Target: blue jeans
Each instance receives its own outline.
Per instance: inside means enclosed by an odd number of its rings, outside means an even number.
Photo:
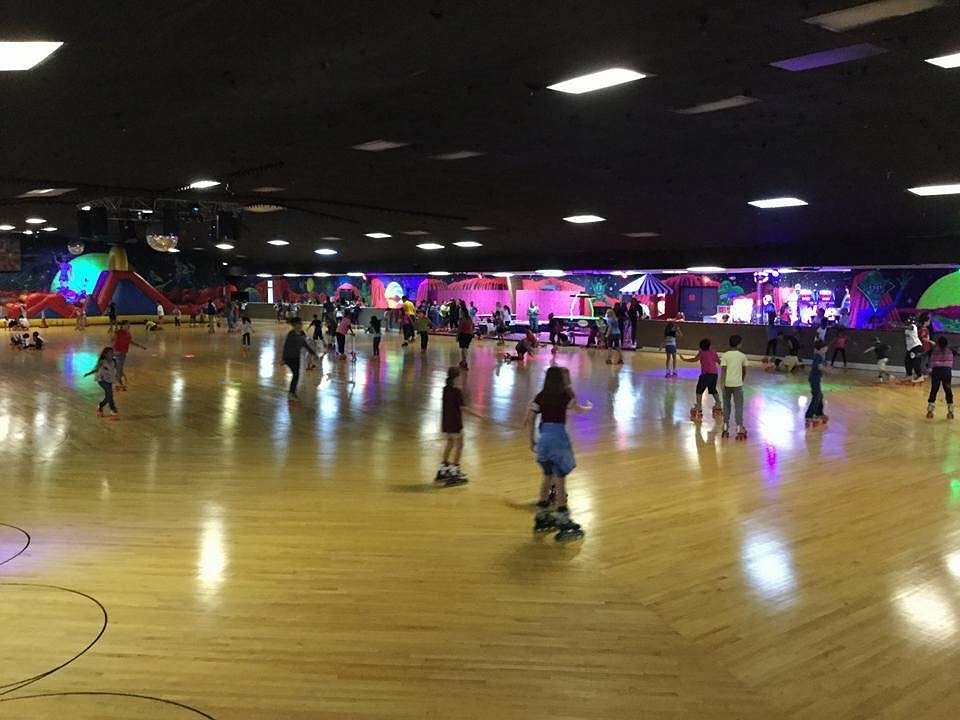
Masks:
[[[810,378],[811,398],[805,414],[806,419],[818,418],[823,416],[824,399],[821,384],[821,378],[818,377],[814,378]]]
[[[107,404],[113,412],[118,412],[114,400],[112,383],[102,381],[98,381],[98,383],[104,391],[104,399],[100,402],[98,407],[101,412]]]

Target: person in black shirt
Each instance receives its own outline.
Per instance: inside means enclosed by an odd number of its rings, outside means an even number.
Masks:
[[[292,373],[289,389],[289,397],[292,401],[297,399],[296,393],[300,372],[300,359],[301,353],[304,349],[315,357],[318,357],[317,353],[312,349],[306,341],[306,337],[302,327],[302,321],[298,318],[293,318],[290,322],[291,328],[284,343],[282,354],[282,359]]]
[[[637,345],[637,334],[639,321],[641,313],[638,300],[636,296],[631,299],[627,312],[629,320],[631,333],[631,340],[635,348]],[[625,343],[626,338],[622,335],[622,343]]]
[[[445,444],[442,462],[434,481],[445,486],[462,484],[468,481],[459,464],[463,446],[463,412],[478,415],[475,411],[465,405],[462,389],[462,373],[459,367],[449,367],[442,397],[441,430],[445,439]]]
[[[882,342],[879,337],[875,337],[874,342],[871,346],[865,349],[864,354],[873,352],[877,360],[878,377],[878,381],[882,383],[893,378],[893,374],[888,372],[886,368],[888,362],[890,346]]]

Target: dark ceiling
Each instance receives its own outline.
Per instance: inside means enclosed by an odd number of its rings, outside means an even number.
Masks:
[[[506,2],[215,2],[203,0],[119,3],[6,0],[2,39],[58,39],[66,44],[46,62],[29,72],[0,73],[0,199],[49,185],[79,188],[57,200],[3,200],[0,217],[22,228],[25,216],[40,213],[60,228],[51,244],[76,231],[76,205],[102,196],[197,197],[247,204],[261,185],[286,188],[258,200],[289,206],[271,215],[244,214],[236,262],[248,272],[483,270],[563,268],[658,268],[702,264],[854,264],[955,261],[960,222],[960,196],[921,199],[905,192],[910,186],[960,180],[960,70],[942,70],[922,60],[960,50],[960,9],[954,0],[938,8],[838,34],[804,22],[803,18],[857,4],[854,0],[695,2]],[[608,66],[629,67],[653,77],[579,97],[543,90],[544,85]],[[799,73],[769,66],[775,60],[865,42],[888,51],[866,59]],[[706,114],[678,115],[677,109],[740,94],[759,98],[753,105]],[[791,194],[809,201],[809,207],[760,212],[747,200]],[[360,152],[350,146],[375,139],[403,141],[409,146],[382,152]],[[201,176],[226,181],[211,191],[178,194],[175,189]],[[604,223],[575,227],[561,218],[583,210],[608,218]],[[461,150],[482,152],[478,157],[444,162],[429,156]],[[415,247],[424,240],[445,243],[447,249],[430,253]],[[321,245],[340,250],[332,260],[312,254]],[[218,254],[203,237],[182,244]],[[464,238],[484,245],[470,250],[451,246]],[[363,237],[370,230],[393,234],[383,241]],[[278,249],[265,243],[279,236],[292,244]],[[657,232],[660,237],[628,238],[630,232]],[[490,226],[481,233],[461,229],[467,225]]]

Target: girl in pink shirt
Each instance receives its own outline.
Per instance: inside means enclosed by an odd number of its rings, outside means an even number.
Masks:
[[[948,346],[947,337],[941,336],[937,338],[935,347],[930,351],[929,360],[931,371],[931,389],[928,399],[928,404],[926,417],[931,420],[934,416],[934,412],[937,395],[940,387],[943,387],[948,410],[947,419],[954,419],[953,395],[951,386],[952,372],[956,350]]]
[[[697,421],[702,419],[702,396],[704,391],[708,391],[714,400],[713,414],[715,418],[722,415],[722,406],[717,387],[720,360],[717,352],[711,349],[711,343],[709,339],[702,339],[699,344],[699,350],[696,355],[689,357],[681,355],[681,359],[687,362],[700,362],[701,371],[696,388],[695,403],[691,410],[690,416],[692,420]]]
[[[345,344],[346,336],[348,333],[352,334],[352,325],[349,316],[345,314],[344,315],[337,326],[335,335],[336,337],[337,348],[340,359],[345,358]]]

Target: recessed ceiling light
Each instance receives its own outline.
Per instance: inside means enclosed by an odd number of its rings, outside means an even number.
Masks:
[[[378,139],[352,146],[352,149],[371,152],[379,152],[407,146],[409,143]]]
[[[514,273],[508,272],[495,272],[490,274],[494,277],[506,278],[513,277]]]
[[[456,246],[463,248],[474,248],[482,246],[482,243],[474,241],[458,241],[453,243]]]
[[[924,186],[908,188],[908,191],[919,196],[938,196],[960,194],[960,183]]]
[[[330,248],[317,248],[314,252],[319,255],[324,255],[326,256],[339,254],[337,250]]]
[[[271,193],[280,192],[286,189],[286,188],[275,186],[261,186],[259,187],[253,188],[252,192],[263,193]]]
[[[221,250],[230,250],[234,249],[234,245],[227,243],[219,243],[215,245],[215,247]]]
[[[423,250],[435,250],[444,249],[444,245],[437,243],[422,243],[417,245],[417,247]]]
[[[88,212],[93,208],[89,205],[83,205],[80,209],[83,211]]]
[[[341,239],[340,237],[334,236],[324,236],[320,238],[320,239],[324,241],[333,242],[340,241]]]
[[[168,253],[179,253],[181,252],[179,248],[173,247],[167,250]]]
[[[28,191],[18,196],[22,198],[29,197],[37,197],[41,196],[46,197],[52,197],[61,196],[77,189],[75,188],[41,188]]]
[[[572,78],[562,82],[547,86],[548,89],[571,94],[579,94],[593,91],[641,79],[646,77],[643,73],[621,68],[610,68],[597,72]]]
[[[290,244],[288,241],[281,239],[273,239],[266,242],[269,244],[275,246],[286,246]]]
[[[32,217],[28,218],[24,221],[28,224],[35,225],[43,224],[47,222],[45,219],[37,217]]]
[[[228,266],[228,263],[224,261],[220,263],[222,264],[220,265],[224,266]]]
[[[789,207],[806,206],[808,203],[798,198],[792,197],[779,197],[777,198],[772,198],[749,201],[748,205],[763,209],[768,209]]]
[[[293,278],[300,277],[300,274],[296,273],[285,273],[284,272],[283,277]]]
[[[315,277],[319,277],[324,278],[331,277],[331,274],[327,272],[314,272],[313,275]]]
[[[449,276],[451,273],[447,271],[429,271],[427,275],[440,277]]]
[[[19,71],[28,70],[34,67],[62,46],[63,42],[39,41],[19,42],[7,41],[0,43],[0,71]]]
[[[432,156],[430,156],[432,159],[450,161],[472,158],[483,155],[485,153],[466,150],[461,150]]]
[[[273,277],[271,274],[267,273],[258,273],[256,276],[260,278],[269,278]]]
[[[947,69],[952,69],[960,67],[960,52],[948,55],[926,59],[925,62]]]
[[[245,211],[257,214],[264,214],[278,212],[285,210],[286,208],[281,205],[265,203],[255,203],[244,206]]]
[[[491,230],[492,228],[488,226],[478,225],[468,225],[461,228],[468,231],[478,232]]]
[[[605,218],[596,215],[588,214],[584,214],[582,215],[574,215],[562,218],[567,222],[575,224],[585,224],[605,221]]]
[[[661,233],[649,231],[647,232],[632,232],[622,234],[626,237],[631,238],[648,238],[659,237]]]
[[[404,231],[403,234],[410,236],[423,236],[431,234],[427,231],[419,230],[413,230],[411,231]]]
[[[880,0],[806,18],[804,21],[834,32],[843,32],[877,22],[886,19],[903,16],[937,7],[945,4],[945,0]]]
[[[698,104],[693,106],[677,110],[677,114],[700,114],[714,112],[743,106],[758,102],[759,99],[743,95],[736,95],[727,98]]]
[[[218,181],[207,179],[201,179],[191,182],[188,186],[189,189],[208,189],[222,184]]]
[[[793,72],[800,72],[862,59],[887,52],[886,49],[867,43],[863,43],[854,45],[808,54],[770,63],[774,67]]]
[[[391,235],[387,233],[381,232],[372,232],[370,233],[365,233],[365,236],[374,239],[383,239],[391,237]]]
[[[140,209],[137,211],[143,214],[153,214],[155,210],[151,209]]]
[[[348,271],[347,276],[352,277],[363,277],[365,273],[361,272],[349,272]]]
[[[15,229],[15,225],[5,224],[0,224],[0,231],[10,231]]]
[[[695,273],[710,273],[725,272],[725,268],[717,266],[693,266],[686,268],[686,272]]]
[[[35,233],[31,230],[27,229],[27,230],[22,231],[22,234],[27,235],[32,235]]]
[[[58,230],[58,228],[54,226],[47,226],[42,228],[43,231],[48,232],[54,232]]]
[[[563,270],[557,269],[541,269],[536,271],[536,273],[542,276],[547,277],[561,277],[566,274]]]

